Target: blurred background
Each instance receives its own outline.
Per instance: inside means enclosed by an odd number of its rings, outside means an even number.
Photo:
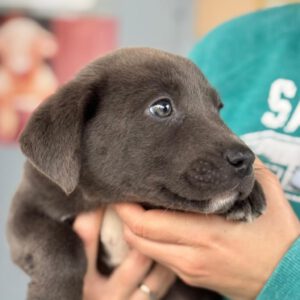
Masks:
[[[298,1],[260,0],[184,0],[56,0],[46,1],[34,0],[0,0],[0,300],[18,300],[25,299],[25,292],[28,279],[20,270],[11,263],[5,236],[5,225],[10,201],[21,177],[24,158],[18,149],[17,138],[33,110],[40,103],[60,85],[71,78],[83,65],[95,58],[120,47],[131,46],[148,46],[162,49],[185,56],[189,53],[195,42],[216,26],[234,17],[264,8]]]

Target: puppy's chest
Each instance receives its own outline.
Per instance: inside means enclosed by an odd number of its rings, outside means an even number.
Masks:
[[[108,206],[105,212],[101,228],[100,238],[102,246],[104,247],[105,255],[103,259],[105,264],[109,267],[113,268],[119,265],[126,257],[130,249],[124,238],[123,231],[123,225],[121,220],[117,214],[112,208]]]

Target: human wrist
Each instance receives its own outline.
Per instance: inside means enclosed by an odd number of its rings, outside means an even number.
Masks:
[[[265,300],[269,299],[276,300],[282,300],[297,299],[299,296],[300,284],[298,279],[300,274],[300,238],[298,237],[291,245],[277,265],[275,269],[258,295],[256,299],[259,300]]]

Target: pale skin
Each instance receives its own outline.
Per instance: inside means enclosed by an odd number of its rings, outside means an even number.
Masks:
[[[156,294],[158,299],[161,299],[166,293],[175,280],[175,274],[170,270],[158,264],[153,265],[153,260],[147,257],[136,250],[131,250],[128,256],[121,266],[116,269],[109,279],[99,274],[96,268],[96,261],[98,253],[98,242],[104,209],[90,213],[80,215],[76,220],[74,224],[74,229],[83,240],[88,263],[87,270],[84,281],[83,294],[83,300],[149,300],[148,296],[139,289],[139,285],[142,283],[146,284]]]
[[[244,223],[230,222],[219,216],[208,216],[196,214],[154,210],[145,211],[141,206],[134,204],[117,204],[115,208],[125,224],[125,238],[133,248],[170,269],[189,285],[203,287],[215,290],[233,300],[246,300],[255,299],[272,273],[277,264],[293,242],[297,239],[300,233],[300,226],[299,221],[285,197],[278,180],[260,161],[256,160],[255,165],[255,174],[257,179],[263,187],[267,202],[267,209],[264,215],[251,223]],[[97,298],[85,298],[89,300],[97,300]]]

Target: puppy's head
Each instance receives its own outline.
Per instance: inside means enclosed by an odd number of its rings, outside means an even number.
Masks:
[[[211,213],[216,213],[228,210],[236,200],[246,198],[253,188],[254,180],[252,169],[254,155],[224,124],[218,115],[222,105],[217,94],[208,83],[197,67],[187,59],[157,50],[142,48],[130,48],[117,51],[92,63],[80,72],[76,78],[64,86],[36,110],[21,137],[21,148],[34,166],[69,194],[79,185],[87,194],[97,194],[101,201],[141,201],[155,206]]]

